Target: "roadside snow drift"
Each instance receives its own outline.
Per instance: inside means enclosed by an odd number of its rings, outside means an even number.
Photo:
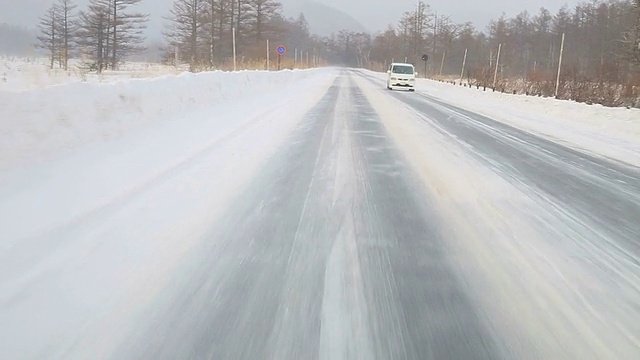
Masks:
[[[428,96],[524,130],[594,155],[606,157],[629,163],[640,167],[640,109],[610,108],[599,105],[590,105],[570,101],[522,95],[505,94],[473,88],[468,88],[430,80],[418,79],[417,88],[418,93]],[[379,78],[383,87],[386,74],[363,70],[367,75]]]
[[[196,74],[185,73],[178,76],[168,76],[151,79],[134,79],[103,84],[87,83],[74,83],[30,91],[16,92],[0,92],[0,172],[16,165],[22,165],[45,159],[59,153],[77,148],[82,145],[111,140],[142,126],[165,121],[186,118],[189,113],[217,105],[223,105],[233,99],[251,98],[271,92],[280,87],[299,82],[313,75],[313,70],[272,72],[252,71],[235,73],[219,72]],[[183,126],[189,126],[189,122],[185,122]]]
[[[224,211],[270,156],[281,146],[306,113],[325,93],[335,77],[334,69],[300,71],[187,74],[150,80],[133,80],[110,84],[73,84],[19,93],[0,93],[0,359],[106,358],[139,320],[136,313],[163,287],[168,276],[195,245],[207,240],[212,222]]]

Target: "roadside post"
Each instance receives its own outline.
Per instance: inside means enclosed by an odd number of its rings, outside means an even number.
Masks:
[[[233,56],[233,67],[234,71],[237,71],[237,62],[236,43],[236,31],[235,27],[233,28],[232,29],[232,44],[233,50],[232,48]]]
[[[424,73],[423,75],[426,79],[427,69],[427,65],[429,57],[427,54],[425,54],[422,56],[422,60],[424,63]]]
[[[281,45],[277,47],[276,51],[278,55],[278,70],[281,70],[281,59],[284,54],[286,54],[286,47]]]
[[[463,62],[460,78],[460,84],[461,86],[463,81],[464,75],[464,73],[466,65],[467,59],[468,49],[465,49],[464,57]]]

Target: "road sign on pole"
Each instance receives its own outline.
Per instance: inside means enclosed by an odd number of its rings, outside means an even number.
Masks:
[[[278,55],[278,70],[281,70],[281,58],[285,53],[286,55],[286,47],[281,45],[276,48],[276,51]]]
[[[424,63],[424,72],[423,76],[426,78],[427,69],[427,65],[429,57],[427,54],[424,54],[422,57],[422,59]]]

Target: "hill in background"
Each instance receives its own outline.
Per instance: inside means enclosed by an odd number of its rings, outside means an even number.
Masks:
[[[283,1],[283,11],[286,16],[295,17],[301,13],[303,13],[308,21],[311,33],[322,36],[328,36],[339,31],[344,29],[356,32],[366,32],[367,30],[360,22],[348,14],[329,6],[316,2],[302,2],[288,0],[290,1]]]

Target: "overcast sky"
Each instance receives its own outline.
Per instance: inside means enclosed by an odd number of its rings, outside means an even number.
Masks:
[[[514,15],[523,10],[527,10],[532,13],[537,13],[540,7],[546,7],[554,13],[564,4],[573,6],[581,1],[575,0],[464,0],[432,0],[426,2],[436,11],[441,14],[451,15],[453,20],[457,22],[473,21],[479,30],[484,30],[490,19],[499,17],[504,12],[508,15]],[[346,12],[358,20],[371,31],[378,31],[384,29],[389,24],[396,23],[402,13],[415,7],[415,0],[318,0],[320,2]],[[39,17],[53,0],[0,0],[0,22],[33,27]],[[162,18],[167,12],[174,0],[143,0],[140,6],[141,10],[151,14],[152,18],[151,29],[159,33],[162,22]],[[300,3],[306,0],[280,0],[284,5]],[[76,0],[76,4],[84,6],[89,0]]]

